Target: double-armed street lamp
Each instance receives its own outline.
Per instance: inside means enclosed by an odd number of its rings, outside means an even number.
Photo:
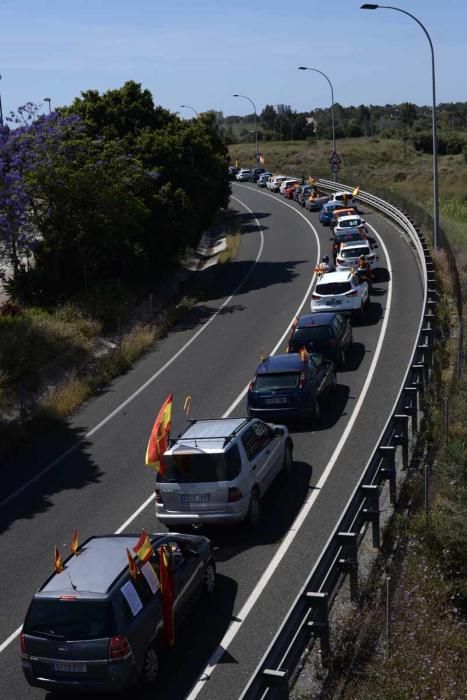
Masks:
[[[189,105],[180,105],[180,108],[184,108],[189,109],[193,111],[196,117],[197,118],[198,118],[198,114],[197,110],[193,107]]]
[[[438,172],[437,153],[438,149],[437,140],[436,107],[435,74],[435,67],[434,50],[431,38],[426,28],[418,18],[409,12],[398,7],[366,3],[359,8],[366,10],[387,9],[400,12],[412,18],[421,28],[424,32],[428,40],[431,52],[432,93],[432,110],[433,170],[434,221],[433,240],[433,245],[435,249],[439,247],[439,193]]]
[[[242,98],[248,100],[251,104],[253,108],[254,112],[255,124],[255,136],[256,150],[255,157],[256,163],[258,166],[259,160],[258,138],[257,121],[257,113],[255,104],[251,98],[245,95],[235,94],[232,96]]]
[[[297,68],[300,70],[307,70],[317,72],[325,78],[329,84],[331,91],[331,112],[332,132],[333,154],[337,153],[336,152],[335,131],[334,106],[334,95],[333,86],[328,76],[322,71],[311,67],[301,66]],[[336,181],[336,172],[334,172],[334,181]]]
[[[48,113],[51,114],[51,99],[50,97],[47,97],[43,98],[43,101],[48,103]]]

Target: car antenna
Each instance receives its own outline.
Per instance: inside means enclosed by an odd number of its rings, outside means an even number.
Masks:
[[[74,584],[71,578],[71,576],[68,570],[66,568],[68,576],[72,587],[75,592],[77,590],[77,586],[75,585]]]

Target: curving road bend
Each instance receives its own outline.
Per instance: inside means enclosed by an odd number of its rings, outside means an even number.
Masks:
[[[16,636],[32,593],[51,571],[53,545],[67,549],[75,526],[82,540],[97,532],[158,530],[153,511],[151,472],[143,466],[144,450],[155,412],[170,390],[175,392],[174,432],[184,425],[182,406],[186,394],[193,396],[192,417],[243,415],[246,409],[242,393],[257,364],[261,346],[267,352],[283,350],[286,330],[303,301],[307,312],[311,275],[317,259],[330,248],[329,232],[318,223],[318,217],[277,196],[262,192],[253,186],[234,185],[232,203],[243,225],[239,255],[197,305],[127,375],[115,381],[107,391],[87,404],[52,444],[44,441],[10,467],[10,481],[3,486],[0,508],[2,575],[0,582],[3,615],[0,624],[0,692],[3,698],[43,698],[43,692],[29,688],[21,675]],[[338,374],[338,392],[325,413],[320,431],[294,431],[295,454],[294,479],[285,492],[278,483],[265,500],[263,521],[257,533],[248,538],[236,531],[210,531],[218,562],[218,589],[212,604],[203,601],[194,612],[174,651],[163,660],[159,698],[238,698],[327,539],[372,450],[399,389],[414,342],[422,301],[422,289],[416,261],[404,237],[387,221],[370,212],[367,217],[379,239],[380,268],[392,270],[375,287],[367,322],[354,328],[355,345],[350,369]],[[35,483],[23,488],[31,476],[56,461]]]

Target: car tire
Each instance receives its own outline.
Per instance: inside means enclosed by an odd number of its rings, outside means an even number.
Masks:
[[[216,586],[216,570],[214,562],[210,561],[207,565],[205,570],[204,577],[204,583],[203,585],[205,593],[210,596],[215,592]]]
[[[291,444],[287,442],[284,452],[284,456],[282,470],[282,474],[285,480],[291,476],[293,460],[293,452]]]
[[[252,492],[251,496],[247,515],[245,521],[246,526],[251,530],[257,529],[261,516],[261,503],[257,487],[255,487]]]
[[[141,673],[141,680],[146,687],[152,687],[157,683],[159,671],[159,660],[157,650],[155,644],[150,644],[146,650],[143,663],[143,667]]]

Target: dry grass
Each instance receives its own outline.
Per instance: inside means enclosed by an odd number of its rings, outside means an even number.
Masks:
[[[225,264],[235,259],[239,249],[241,237],[239,232],[232,234],[227,234],[226,237],[227,248],[219,255],[218,262],[220,264]]]

